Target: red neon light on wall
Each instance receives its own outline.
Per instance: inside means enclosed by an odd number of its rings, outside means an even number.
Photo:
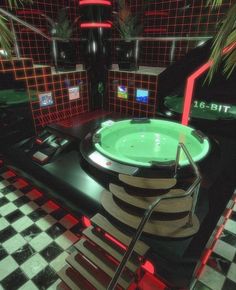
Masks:
[[[155,272],[155,268],[153,264],[148,260],[146,260],[144,264],[143,263],[142,268],[149,272],[149,273],[154,274]]]
[[[102,0],[83,0],[79,2],[79,5],[102,5],[111,6],[111,2],[110,1]]]
[[[168,11],[164,11],[158,10],[160,11],[147,11],[145,12],[145,16],[168,16],[169,14],[169,12]]]
[[[119,246],[121,248],[125,250],[127,249],[127,247],[119,241],[107,233],[105,233],[104,236],[115,244]]]
[[[188,77],[185,91],[184,100],[183,110],[182,119],[182,124],[187,126],[188,125],[190,110],[193,94],[194,87],[196,79],[201,75],[208,69],[209,69],[213,62],[212,60],[211,60],[204,64]],[[236,48],[236,42],[235,42],[230,45],[224,48],[222,52],[222,54],[225,54]]]
[[[110,28],[112,27],[111,23],[101,23],[103,22],[99,23],[101,22],[97,23],[99,22],[95,23],[92,22],[88,23],[81,23],[80,26],[82,28]]]

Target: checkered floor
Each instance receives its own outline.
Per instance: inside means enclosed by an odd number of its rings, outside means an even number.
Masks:
[[[226,222],[222,233],[217,241],[214,246],[210,256],[198,279],[194,283],[191,289],[194,290],[236,290],[236,203],[229,218]]]
[[[0,289],[10,290],[19,289],[23,290],[46,289],[52,290],[57,288],[57,285],[61,282],[56,273],[60,269],[66,264],[65,259],[74,249],[73,244],[79,239],[82,227],[78,219],[74,217],[45,196],[26,181],[15,174],[14,171],[2,166],[0,169]]]

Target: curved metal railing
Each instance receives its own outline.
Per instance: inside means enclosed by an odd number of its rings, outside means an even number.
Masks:
[[[177,164],[175,173],[176,175],[177,171],[181,151],[182,149],[187,158],[196,176],[196,178],[190,187],[186,191],[184,194],[178,194],[180,195],[172,194],[164,194],[156,199],[146,210],[142,218],[134,236],[133,237],[122,260],[117,269],[111,281],[108,286],[107,290],[111,290],[115,289],[119,279],[133,251],[136,243],[140,237],[146,224],[151,216],[155,208],[161,200],[175,198],[180,198],[194,194],[193,195],[193,203],[189,217],[189,220],[187,226],[192,226],[192,220],[196,205],[201,179],[201,176],[197,166],[193,160],[190,154],[187,149],[183,143],[179,143],[178,145],[176,157],[176,164]]]

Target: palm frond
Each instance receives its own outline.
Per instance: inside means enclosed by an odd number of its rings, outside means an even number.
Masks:
[[[222,5],[223,1],[224,0],[208,0],[207,5],[208,6],[212,6],[214,8],[218,6]]]
[[[223,52],[224,47],[229,46],[236,42],[236,2],[229,10],[224,20],[223,20],[220,28],[215,36],[212,47],[212,52],[209,59],[213,60],[213,64],[209,71],[207,75],[207,79],[209,83],[211,82],[214,75],[223,61],[224,63],[224,68],[223,72],[226,73],[226,77],[230,77],[229,76],[235,66],[235,62],[232,62],[233,58],[229,54],[223,55],[222,50]],[[215,2],[219,2],[221,1],[217,1],[211,0]],[[231,54],[233,53],[232,51]]]

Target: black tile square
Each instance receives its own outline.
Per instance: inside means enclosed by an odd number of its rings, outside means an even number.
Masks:
[[[226,279],[223,286],[222,290],[235,290],[236,288],[236,283],[231,280],[227,278]]]
[[[48,201],[48,198],[44,197],[46,196],[41,196],[41,197],[33,201],[38,205],[41,206],[44,204]]]
[[[27,279],[28,280],[26,276],[19,267],[18,269],[17,269],[1,281],[1,283],[4,289],[14,290],[19,289],[22,285],[26,283]]]
[[[236,263],[236,253],[233,260],[234,263]]]
[[[0,244],[0,261],[4,259],[4,258],[8,256],[8,255],[7,251],[3,248],[2,247]]]
[[[209,259],[208,260],[207,264],[214,269],[219,272],[225,275],[228,273],[228,270],[231,264],[232,263],[219,255],[213,252]]]
[[[48,266],[45,268],[35,276],[32,280],[38,288],[38,289],[43,290],[45,290],[49,288],[58,278],[57,274],[55,273],[53,269],[52,269]]]
[[[235,235],[230,232],[226,230],[224,230],[220,237],[220,241],[221,240],[231,245],[236,247],[236,235]]]
[[[8,203],[9,201],[6,197],[2,197],[1,199],[0,197],[0,207]]]
[[[77,224],[71,228],[70,227],[70,231],[74,234],[78,236],[80,236],[82,233],[83,228],[82,228],[81,224],[77,223],[79,224]]]
[[[4,188],[0,190],[3,194],[7,194],[16,190],[15,186],[11,185],[9,185]]]
[[[21,234],[25,239],[27,236],[27,240],[33,239],[35,237],[40,233],[43,231],[40,228],[34,224],[32,225],[23,231],[22,230]]]
[[[58,245],[54,242],[52,242],[52,243],[40,252],[41,256],[43,256],[45,260],[49,263],[53,260],[60,254],[63,252],[63,249]]]
[[[59,223],[56,223],[50,227],[46,232],[51,238],[55,239],[59,236],[63,234],[66,230],[66,228]]]
[[[59,220],[63,218],[64,216],[68,214],[68,212],[61,208],[60,208],[55,211],[51,213],[51,217],[52,215],[55,219]]]
[[[212,290],[212,289],[206,286],[206,285],[199,281],[197,281],[192,290]]]
[[[17,233],[13,227],[9,226],[8,227],[1,231],[0,232],[0,243],[2,243],[9,239]]]
[[[23,263],[31,257],[35,252],[35,250],[28,244],[25,245],[19,249],[14,253],[13,252],[12,256],[19,265],[23,264]]]
[[[45,216],[46,214],[47,216],[47,212],[40,208],[37,209],[29,214],[28,217],[35,222],[36,221]]]
[[[30,202],[30,199],[26,196],[21,196],[20,198],[16,199],[13,203],[18,207],[19,207],[25,204]]]
[[[233,211],[230,217],[231,220],[236,221],[236,212]]]
[[[20,189],[22,193],[23,192],[25,194],[26,194],[31,191],[34,187],[32,185],[29,185],[25,186],[26,187]]]
[[[6,216],[5,217],[8,222],[11,223],[15,222],[16,220],[20,218],[24,215],[21,211],[17,209],[17,210],[14,211]]]

